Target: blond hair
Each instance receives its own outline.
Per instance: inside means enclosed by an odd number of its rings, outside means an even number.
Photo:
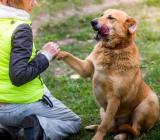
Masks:
[[[22,0],[0,0],[0,3],[11,7],[19,8],[22,3]]]

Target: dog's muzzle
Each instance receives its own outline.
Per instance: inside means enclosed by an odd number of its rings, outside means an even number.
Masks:
[[[97,34],[95,38],[96,40],[100,40],[101,38],[106,39],[108,40],[109,34],[110,29],[106,26],[104,25],[100,25],[97,20],[95,20],[95,19],[91,21],[91,24],[94,30],[97,31]]]
[[[98,24],[98,21],[94,19],[94,20],[91,21],[91,24],[94,30],[97,31],[102,27]]]

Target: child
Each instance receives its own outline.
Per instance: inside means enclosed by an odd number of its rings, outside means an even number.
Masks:
[[[3,126],[0,130],[0,139],[18,139],[18,133],[21,128],[24,128],[24,140],[60,140],[66,137],[70,134],[73,134],[79,131],[80,123],[80,118],[58,100],[53,97],[48,90],[44,84],[40,76],[41,73],[46,70],[49,65],[49,61],[53,58],[57,56],[60,50],[58,45],[56,43],[50,42],[44,45],[41,50],[37,55],[32,38],[32,34],[30,17],[28,13],[30,13],[37,2],[36,0],[0,0],[0,67],[0,122]]]

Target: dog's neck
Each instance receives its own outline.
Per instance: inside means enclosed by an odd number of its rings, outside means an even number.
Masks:
[[[126,41],[127,40],[123,41],[123,40],[120,42],[116,44],[110,44],[104,41],[102,41],[102,46],[108,49],[113,50],[118,50],[127,48],[131,46],[131,44],[135,43],[134,42],[133,39],[130,38]]]
[[[132,41],[130,42],[125,43],[121,43],[111,46],[112,45],[103,44],[105,48],[106,47],[108,49],[113,50],[117,50],[124,49],[130,47],[133,42]]]
[[[112,50],[117,50],[126,48],[130,46],[131,45],[123,45],[119,44],[114,47],[107,45],[105,45],[106,48]]]

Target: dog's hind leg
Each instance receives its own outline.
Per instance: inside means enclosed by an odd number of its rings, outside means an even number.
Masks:
[[[151,98],[153,98],[152,95],[148,97],[141,103],[141,104],[137,106],[133,113],[132,120],[132,128],[135,132],[135,136],[139,136],[141,131],[146,131],[150,129],[155,125],[156,121],[158,121],[159,113],[159,106],[157,101],[156,103],[156,101]]]
[[[141,125],[142,121],[143,121],[141,116],[140,115],[136,115],[136,113],[138,113],[137,111],[133,117],[133,121],[132,128],[135,132],[134,136],[139,136],[140,134],[141,129]]]

